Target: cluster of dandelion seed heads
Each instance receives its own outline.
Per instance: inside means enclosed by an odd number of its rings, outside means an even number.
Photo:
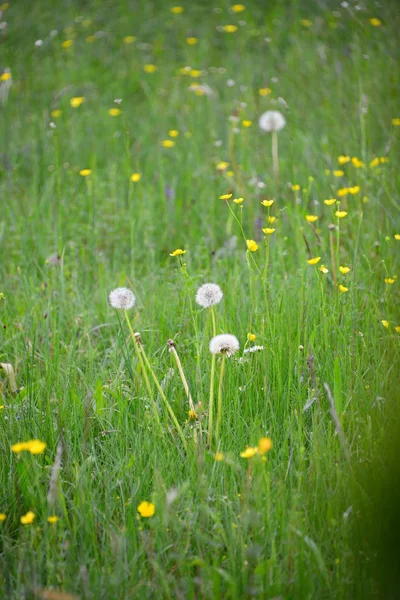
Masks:
[[[250,353],[254,353],[259,351],[263,351],[264,350],[264,346],[259,345],[255,345],[255,346],[250,347],[244,350],[244,354]]]
[[[278,111],[267,111],[260,116],[259,121],[259,126],[263,131],[270,132],[275,132],[279,131],[286,125],[286,121],[283,115]]]
[[[213,337],[210,341],[209,349],[212,354],[225,354],[229,357],[234,354],[238,351],[240,346],[238,339],[234,335],[230,334],[223,334]]]
[[[109,295],[109,301],[111,306],[116,309],[123,310],[128,310],[134,307],[136,302],[136,298],[133,292],[129,289],[124,287],[120,287],[113,290]]]
[[[220,287],[216,284],[210,283],[206,283],[200,287],[197,291],[196,296],[196,301],[200,306],[204,308],[208,308],[219,303],[223,297],[223,293]]]

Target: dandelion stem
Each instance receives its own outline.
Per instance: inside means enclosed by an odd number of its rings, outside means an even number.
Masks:
[[[212,433],[213,421],[213,415],[214,393],[214,386],[215,368],[216,356],[214,353],[212,356],[210,382],[209,408],[208,410],[209,414],[208,425],[208,443],[211,444]]]
[[[217,335],[216,326],[216,321],[215,317],[214,306],[211,306],[210,309],[212,321],[213,335],[213,337]]]
[[[217,443],[219,440],[219,431],[222,414],[222,401],[223,381],[225,366],[225,354],[223,354],[221,359],[220,368],[220,373],[218,391],[217,417],[216,420],[216,437]]]
[[[123,310],[126,319],[130,333],[141,369],[149,396],[153,412],[158,425],[162,432],[162,427],[158,410],[151,387],[146,370],[143,360],[142,355],[142,347],[138,342],[133,331],[128,314],[126,310]]]
[[[142,346],[141,351],[144,361],[152,377],[158,391],[172,420],[177,430],[183,444],[185,450],[187,450],[187,446],[185,437],[177,419],[169,402],[154,372],[152,367]]]
[[[272,131],[271,133],[272,137],[272,149],[273,171],[275,180],[278,180],[279,174],[279,163],[278,142],[278,135],[276,131]]]
[[[190,393],[189,388],[182,366],[180,359],[176,350],[175,344],[173,340],[168,340],[168,344],[170,352],[172,353],[175,359],[181,379],[188,399],[190,410],[195,410],[194,404]]]

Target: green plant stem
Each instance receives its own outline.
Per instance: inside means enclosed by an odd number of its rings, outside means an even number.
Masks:
[[[222,403],[223,381],[224,374],[226,357],[223,353],[221,360],[220,367],[220,371],[218,391],[217,417],[216,420],[216,430],[215,432],[217,443],[219,442],[219,433],[220,425],[222,414]]]

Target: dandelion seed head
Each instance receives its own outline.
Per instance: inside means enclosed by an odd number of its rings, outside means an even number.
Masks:
[[[207,283],[198,288],[196,295],[196,301],[200,306],[204,308],[208,308],[219,303],[223,297],[223,293],[221,289],[217,284],[211,283]]]
[[[211,339],[209,347],[211,354],[225,354],[229,357],[234,354],[238,351],[240,346],[238,340],[235,335],[229,334],[223,334],[215,336]]]
[[[124,287],[120,287],[113,290],[109,295],[109,299],[110,305],[114,308],[121,310],[128,310],[134,307],[136,300],[134,293],[129,289]]]
[[[286,125],[286,121],[283,115],[278,111],[267,111],[260,116],[259,121],[259,126],[263,131],[270,132],[275,132],[279,131]]]

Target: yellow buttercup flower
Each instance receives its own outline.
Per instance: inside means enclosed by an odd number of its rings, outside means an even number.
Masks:
[[[85,97],[74,97],[70,99],[70,103],[71,107],[76,108],[80,107],[85,101]]]
[[[398,333],[400,333],[400,326],[395,326],[395,331]]]
[[[50,524],[54,524],[58,522],[59,519],[60,518],[55,515],[52,515],[47,518],[47,520]]]
[[[400,240],[400,234],[395,234],[394,237],[396,240]]]
[[[223,26],[223,31],[230,33],[236,32],[238,28],[237,27],[236,25],[227,25]]]
[[[79,174],[84,177],[86,177],[90,175],[91,175],[92,171],[91,169],[83,169],[79,171]]]
[[[337,194],[339,197],[343,197],[347,195],[349,192],[349,188],[346,187],[338,189]]]
[[[245,10],[245,6],[242,4],[236,4],[232,6],[231,9],[233,12],[238,13],[243,12]]]
[[[66,49],[72,46],[73,44],[73,40],[66,40],[61,43],[62,48]]]
[[[175,141],[168,139],[161,141],[161,145],[166,148],[171,148],[175,146]]]
[[[28,442],[29,446],[29,450],[31,454],[39,454],[43,453],[46,448],[47,444],[37,439]]]
[[[121,109],[117,108],[112,108],[108,110],[108,114],[113,117],[117,117],[117,116],[121,115],[122,111]]]
[[[142,517],[147,518],[152,517],[155,513],[155,506],[153,503],[146,501],[142,501],[137,508],[137,510],[141,516]]]
[[[146,73],[153,73],[157,71],[157,66],[153,64],[145,64],[143,68]]]
[[[263,228],[262,230],[266,235],[270,235],[274,233],[275,232],[275,228]]]
[[[196,45],[198,43],[198,39],[195,37],[187,37],[186,40],[187,44],[190,45]]]
[[[86,42],[88,43],[92,43],[96,41],[96,36],[92,35],[86,37]]]
[[[347,292],[348,290],[348,288],[344,286],[341,283],[339,286],[340,291],[343,293]]]
[[[196,78],[201,76],[202,74],[201,70],[195,69],[190,69],[188,72],[189,76],[193,78]]]
[[[179,136],[179,131],[177,130],[169,130],[168,134],[170,137],[174,137],[174,138]]]
[[[389,162],[389,158],[387,157],[379,157],[379,160],[381,164],[385,164]]]
[[[269,216],[267,220],[268,220],[268,223],[272,224],[276,221],[276,217],[274,216]]]
[[[337,177],[342,177],[344,175],[344,171],[342,170],[334,170],[333,173],[334,176]]]
[[[171,13],[176,14],[180,14],[184,12],[184,8],[181,6],[175,6],[170,8]]]
[[[375,27],[379,27],[381,24],[382,23],[380,19],[376,18],[370,18],[369,21],[371,25]]]
[[[372,168],[378,166],[380,163],[379,158],[375,157],[377,158],[374,158],[374,159],[370,161],[369,166]]]
[[[351,159],[350,156],[344,155],[340,155],[338,158],[338,163],[341,165],[348,163]]]
[[[325,199],[324,202],[327,206],[331,206],[336,202],[336,198],[331,198],[333,199]]]
[[[266,200],[261,201],[261,204],[264,206],[268,207],[272,206],[272,205],[275,201],[273,199],[269,200],[266,199]]]
[[[252,126],[252,121],[250,120],[242,120],[242,123],[243,127],[244,127],[248,128]]]
[[[351,186],[353,187],[349,187],[348,190],[350,194],[354,195],[360,192],[360,186]]]
[[[32,524],[35,519],[35,513],[31,512],[33,511],[28,511],[25,515],[21,516],[20,521],[21,523],[25,525]]]
[[[345,266],[339,266],[339,270],[342,274],[346,275],[345,274],[349,273],[350,269],[349,267]]]
[[[385,278],[384,280],[386,284],[394,284],[395,280],[394,278]]]
[[[227,200],[231,198],[232,197],[232,193],[226,193],[228,194],[224,194],[219,197],[219,199],[223,200]]]
[[[324,265],[321,265],[319,268],[320,272],[324,273],[322,274],[327,274],[329,272],[328,268]]]
[[[240,453],[240,457],[244,458],[249,459],[255,456],[259,451],[257,447],[252,447],[250,446]]]
[[[268,437],[263,437],[259,439],[258,446],[258,450],[261,456],[262,455],[263,455],[270,451],[272,447],[272,440]]]
[[[0,513],[0,522],[2,522],[6,519],[7,515],[4,513]]]
[[[249,251],[254,252],[256,252],[257,251],[259,247],[257,243],[253,240],[246,240],[247,247]]]
[[[198,416],[198,415],[195,410],[191,409],[188,412],[188,416],[189,420],[196,420]]]
[[[400,126],[400,118],[393,118],[392,121],[392,125],[396,126]]]
[[[260,88],[259,91],[259,95],[262,96],[266,96],[272,93],[272,90],[270,88],[266,87],[264,88]]]
[[[130,44],[134,42],[136,39],[136,37],[131,35],[130,36],[126,36],[123,38],[123,42],[126,44]]]
[[[360,168],[365,166],[364,164],[361,160],[356,157],[352,157],[351,161],[354,167],[356,168]]]
[[[5,72],[0,75],[0,82],[5,81],[11,80],[12,78],[12,76],[10,72]]]
[[[308,260],[307,259],[307,263],[311,265],[316,265],[321,259],[321,257],[314,257],[316,258],[312,258]]]
[[[183,250],[179,248],[170,253],[170,256],[174,256],[172,257],[184,255],[186,252],[186,250]]]
[[[291,187],[292,191],[299,191],[300,189],[300,185],[298,184],[293,184]]]
[[[248,333],[247,335],[247,339],[252,342],[253,341],[256,339],[256,335],[252,333]]]
[[[314,215],[306,215],[305,218],[308,223],[313,223],[317,221],[318,220],[318,216]]]
[[[386,320],[382,320],[381,322],[384,327],[387,328],[389,327],[389,322]]]
[[[239,204],[243,203],[244,199],[240,197],[241,198],[237,198],[233,199],[233,202],[237,204]]]
[[[141,177],[141,173],[135,172],[130,176],[130,180],[135,183],[140,181]]]
[[[229,164],[229,163],[225,161],[221,161],[216,165],[216,169],[219,170],[226,170],[228,168]]]
[[[214,456],[215,461],[220,462],[224,460],[224,458],[225,458],[223,453],[219,451],[217,451]]]
[[[337,218],[342,218],[346,217],[348,213],[345,211],[341,211],[339,210],[335,212],[335,216],[339,217]]]
[[[50,113],[52,118],[59,118],[62,114],[62,110],[58,109],[54,109],[56,110],[51,111],[51,113]]]

